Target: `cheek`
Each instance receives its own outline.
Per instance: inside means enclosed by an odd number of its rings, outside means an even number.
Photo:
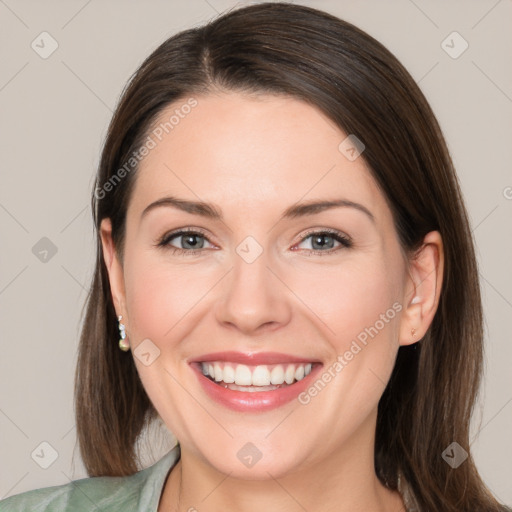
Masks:
[[[394,339],[398,317],[401,306],[398,302],[401,279],[399,269],[381,259],[368,257],[368,260],[348,261],[325,268],[311,266],[308,272],[295,273],[293,278],[295,282],[294,291],[315,315],[318,319],[317,324],[338,354],[348,349],[352,341],[356,339],[364,340],[365,336],[370,339],[376,336],[375,329],[390,341]]]
[[[125,265],[125,283],[129,330],[131,337],[140,340],[148,338],[158,345],[165,338],[167,343],[172,342],[173,336],[169,336],[170,331],[185,318],[187,314],[198,300],[208,290],[208,282],[200,275],[191,282],[190,271],[184,271],[166,264],[164,258],[154,256],[142,251],[138,253],[134,250]]]
[[[397,352],[400,315],[402,308],[400,290],[403,283],[402,268],[396,263],[401,260],[371,257],[366,260],[362,258],[355,263],[348,261],[343,265],[332,266],[328,271],[318,269],[302,276],[297,282],[297,293],[319,319],[314,322],[320,328],[325,341],[329,344],[331,360],[319,377],[320,383],[316,382],[302,395],[300,403],[311,406],[310,413],[318,417],[329,414],[324,411],[337,410],[336,418],[332,419],[340,430],[348,436],[377,405],[392,372]]]
[[[302,398],[304,403],[314,402],[310,413],[322,417],[325,410],[337,410],[339,414],[336,423],[338,428],[347,435],[375,408],[391,375],[398,348],[398,337],[401,306],[399,301],[402,282],[401,268],[397,263],[399,259],[373,257],[348,259],[343,264],[334,265],[327,270],[318,268],[314,272],[302,273],[298,276],[294,290],[315,314],[315,324],[328,345],[331,363],[327,365],[321,377],[329,391],[321,394],[321,398],[316,399],[324,385],[315,383]],[[339,403],[343,396],[343,406]]]

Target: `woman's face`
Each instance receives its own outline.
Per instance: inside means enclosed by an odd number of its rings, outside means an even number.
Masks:
[[[137,369],[150,399],[167,426],[181,442],[183,454],[234,477],[262,479],[281,475],[327,461],[333,455],[373,461],[373,440],[378,402],[390,377],[399,345],[408,342],[400,329],[412,289],[389,207],[362,159],[343,134],[322,112],[299,100],[276,96],[223,93],[195,97],[195,107],[182,109],[187,97],[164,110],[151,136],[155,144],[141,163],[127,212],[124,264],[115,259],[109,269],[117,312],[122,314]],[[338,203],[330,207],[303,207],[320,201]],[[211,368],[214,378],[203,376],[203,361],[205,373]],[[180,114],[162,130],[177,109]],[[183,201],[179,207],[165,197]],[[259,384],[248,392],[248,383]],[[187,229],[195,234],[176,234]],[[192,205],[207,202],[211,207]]]

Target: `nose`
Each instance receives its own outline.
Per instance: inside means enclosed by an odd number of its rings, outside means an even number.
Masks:
[[[291,314],[290,291],[278,277],[279,272],[270,267],[271,262],[264,251],[256,260],[249,263],[235,252],[232,261],[234,266],[224,280],[220,296],[215,305],[215,314],[217,321],[225,327],[237,330],[246,335],[253,335],[276,330],[284,326],[290,321]]]

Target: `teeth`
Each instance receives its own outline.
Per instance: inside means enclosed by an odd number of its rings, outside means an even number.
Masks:
[[[278,389],[278,386],[265,386],[261,387],[247,386],[239,386],[235,384],[225,384],[224,387],[237,391],[251,392],[270,391],[276,389]]]
[[[223,380],[223,371],[221,367],[218,363],[215,363],[214,366],[214,380],[218,382]]]
[[[284,378],[287,384],[292,384],[295,378],[295,366],[293,365],[288,365]]]
[[[247,386],[252,385],[252,378],[251,371],[248,366],[244,365],[237,365],[235,372],[235,383],[238,385],[245,385]]]
[[[223,382],[228,383],[234,383],[235,381],[235,371],[232,366],[225,366],[223,370],[223,379],[222,377]]]
[[[270,376],[270,380],[271,384],[276,385],[283,384],[284,380],[285,380],[285,376],[283,368],[281,365],[277,365],[271,372]]]
[[[311,372],[312,368],[312,363],[302,364],[289,364],[246,366],[248,365],[217,361],[215,362],[208,362],[201,363],[201,368],[204,375],[219,383],[232,384],[229,389],[235,389],[239,386],[251,386],[261,388],[261,390],[273,389],[285,383],[288,385],[301,380]]]
[[[252,374],[252,386],[266,386],[271,384],[270,373],[266,366],[261,365],[256,367]]]

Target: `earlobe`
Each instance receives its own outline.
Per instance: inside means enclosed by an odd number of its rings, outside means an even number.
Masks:
[[[442,239],[439,232],[433,231],[426,235],[421,246],[409,261],[409,277],[406,287],[407,292],[404,297],[405,304],[402,317],[400,331],[400,345],[408,345],[419,341],[426,333],[432,322],[438,307],[442,287],[444,263],[444,256]]]
[[[116,249],[112,237],[112,228],[110,219],[106,218],[102,220],[100,228],[100,234],[103,256],[109,278],[110,286],[112,294],[112,298],[117,315],[125,315],[125,297],[124,276],[122,267],[117,256]]]

